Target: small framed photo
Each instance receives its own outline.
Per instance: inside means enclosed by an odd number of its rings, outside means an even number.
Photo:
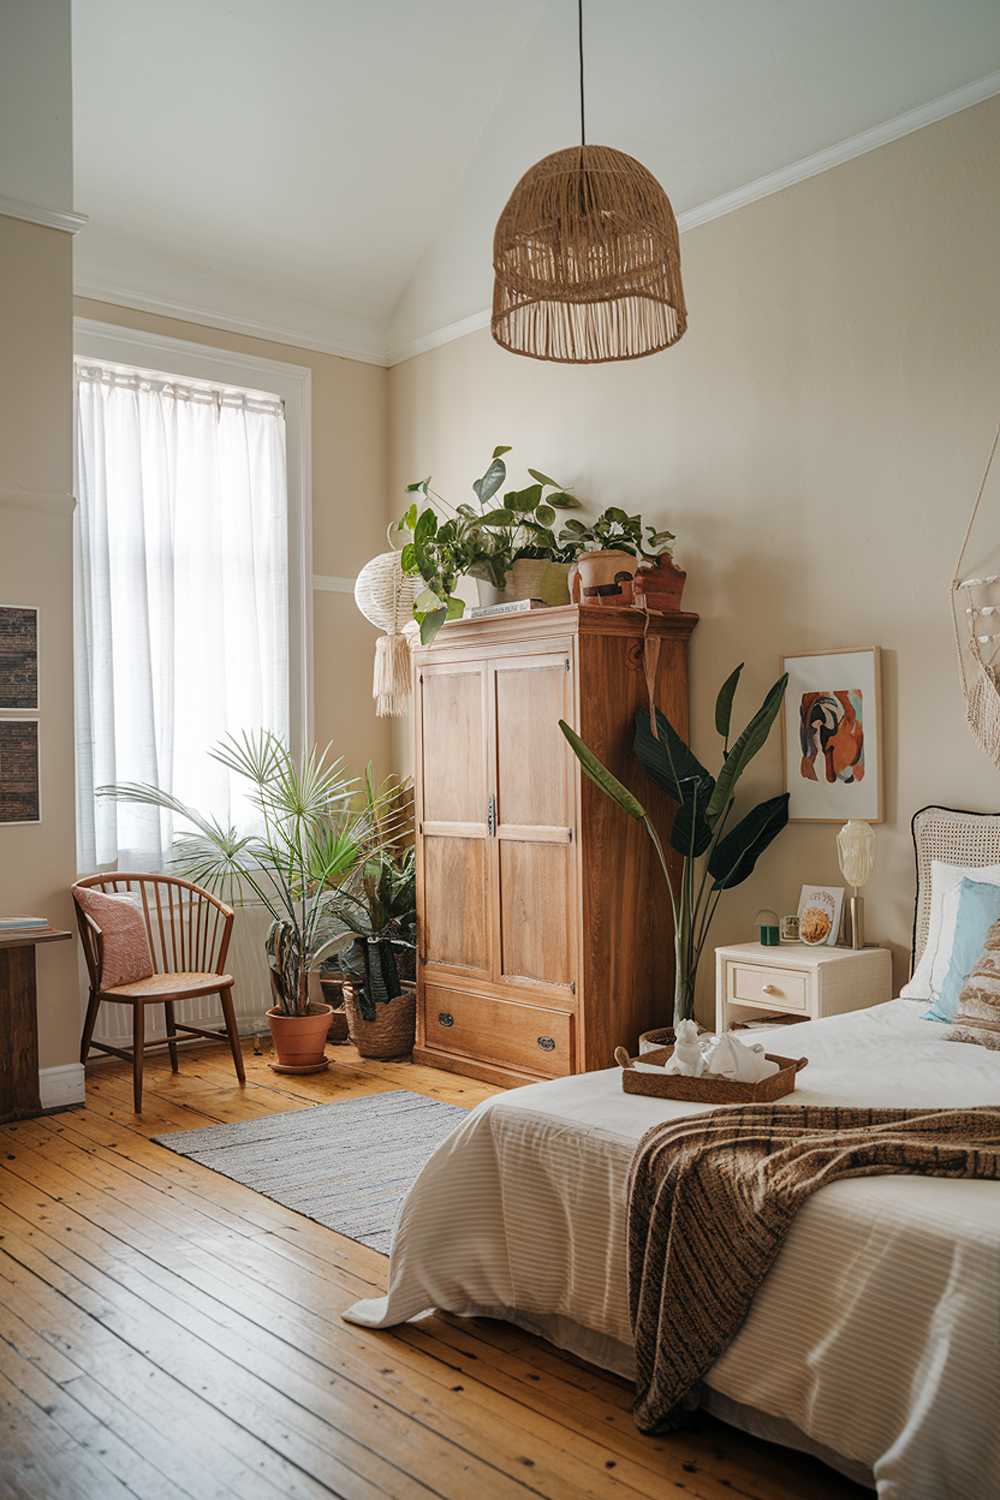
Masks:
[[[789,821],[841,823],[853,817],[874,824],[883,821],[883,788],[881,698],[881,653],[878,647],[824,651],[783,657],[781,667],[789,679],[782,710],[782,741],[785,787],[789,794]]]
[[[781,917],[779,925],[780,941],[787,944],[800,942],[799,929],[799,919],[797,914],[789,914]]]
[[[0,605],[0,709],[38,711],[39,702],[38,609],[33,607]]]
[[[803,885],[800,895],[798,911],[798,921],[799,937],[802,942],[813,946],[824,945],[837,946],[839,936],[844,896],[844,888]]]

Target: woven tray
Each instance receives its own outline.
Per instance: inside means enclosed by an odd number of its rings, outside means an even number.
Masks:
[[[672,1054],[673,1047],[648,1051],[621,1068],[622,1086],[625,1092],[653,1097],[677,1099],[688,1102],[712,1104],[770,1102],[789,1094],[795,1089],[796,1073],[807,1065],[808,1058],[791,1059],[774,1054],[764,1054],[779,1064],[779,1071],[767,1078],[754,1083],[742,1082],[707,1076],[698,1078],[679,1075],[656,1074],[637,1071],[631,1064],[635,1061],[663,1065]]]

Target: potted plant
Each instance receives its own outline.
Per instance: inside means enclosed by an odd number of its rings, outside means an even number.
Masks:
[[[414,601],[414,618],[419,622],[422,643],[430,643],[447,619],[461,618],[466,603],[456,592],[461,577],[476,578],[488,602],[536,596],[552,603],[568,601],[567,574],[578,549],[574,542],[557,539],[553,527],[559,510],[578,508],[579,500],[538,470],[528,469],[534,483],[519,491],[507,491],[500,504],[493,503],[508,475],[504,455],[511,451],[508,444],[495,447],[490,464],[472,486],[476,503],[463,502],[455,506],[431,488],[430,478],[407,485],[407,493],[420,494],[427,503],[422,509],[415,500],[393,529],[408,534],[400,559],[404,573],[422,578],[425,586]]]
[[[342,995],[349,1036],[362,1056],[385,1058],[408,1055],[412,1051],[415,1026],[416,893],[413,836],[413,799],[411,783],[391,777],[377,790],[370,764],[365,779],[366,798],[374,827],[388,820],[392,836],[379,841],[373,855],[361,866],[360,879],[331,891],[330,909],[340,927],[334,942],[339,958],[328,960],[325,969],[336,964],[342,983]]]
[[[131,783],[99,788],[100,794],[165,809],[191,826],[176,836],[172,863],[190,878],[238,905],[262,905],[273,918],[265,944],[275,1005],[266,1013],[280,1068],[308,1071],[325,1067],[324,1046],[332,1009],[328,1004],[309,1003],[308,973],[343,937],[343,924],[333,908],[334,895],[363,879],[363,868],[399,838],[400,826],[381,793],[358,802],[358,781],[344,773],[343,761],[313,750],[296,759],[276,734],[260,731],[227,736],[210,751],[211,758],[249,783],[249,799],[259,818],[259,830],[246,834],[202,814],[156,786]]]
[[[742,670],[742,663],[726,680],[718,695],[715,712],[716,728],[723,740],[723,764],[714,778],[700,762],[661,712],[639,708],[636,713],[633,751],[643,768],[677,805],[669,843],[676,857],[669,862],[657,832],[641,801],[613,775],[564,721],[559,724],[587,776],[629,816],[643,823],[656,853],[671,906],[675,955],[673,1023],[693,1018],[695,985],[699,963],[721,895],[749,878],[759,857],[789,820],[787,792],[759,803],[729,828],[737,784],[747,765],[765,743],[782,702],[789,677],[783,674],[767,693],[762,705],[730,747],[729,740],[733,700]]]
[[[572,518],[565,522],[557,540],[562,544],[577,547],[579,554],[571,578],[571,594],[580,603],[626,605],[633,603],[635,594],[640,594],[651,609],[679,609],[686,574],[672,565],[673,533],[644,523],[640,515],[628,515],[621,507],[607,507],[594,522],[588,523]]]

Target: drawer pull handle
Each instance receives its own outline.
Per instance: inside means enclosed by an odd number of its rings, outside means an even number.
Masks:
[[[551,1037],[545,1036],[539,1036],[537,1039],[538,1046],[543,1050],[549,1052],[555,1050],[556,1044],[555,1040]]]
[[[770,995],[779,995],[783,992],[776,985],[770,983],[763,985],[763,993]]]
[[[450,1027],[454,1025],[454,1016],[447,1012],[441,1012],[438,1016],[438,1020],[441,1025],[445,1027]]]

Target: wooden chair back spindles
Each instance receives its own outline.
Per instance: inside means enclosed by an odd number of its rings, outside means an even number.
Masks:
[[[177,1033],[228,1039],[240,1084],[245,1078],[232,998],[232,977],[225,973],[234,916],[233,910],[204,888],[175,875],[116,872],[85,877],[76,884],[112,894],[130,894],[140,898],[155,973],[147,980],[109,990],[102,989],[103,945],[100,927],[77,903],[77,920],[90,982],[90,1000],[81,1043],[81,1061],[86,1062],[91,1047],[133,1061],[135,1109],[140,1112],[142,1085],[142,1061],[145,1048],[165,1043],[144,1041],[143,1006],[152,1003],[164,1003],[168,1047],[174,1072],[178,1070]],[[131,1052],[92,1040],[99,1006],[104,1001],[134,1006],[134,1046]],[[176,1021],[174,1003],[214,992],[219,994],[226,1025],[224,1031],[210,1031]]]
[[[137,894],[141,901],[155,971],[162,973],[200,972],[224,972],[231,936],[233,911],[207,890],[178,876],[120,873],[89,876],[76,882],[81,886],[99,889],[109,894]],[[90,920],[78,909],[85,954],[90,952],[83,925]],[[96,948],[91,956],[96,960]]]

